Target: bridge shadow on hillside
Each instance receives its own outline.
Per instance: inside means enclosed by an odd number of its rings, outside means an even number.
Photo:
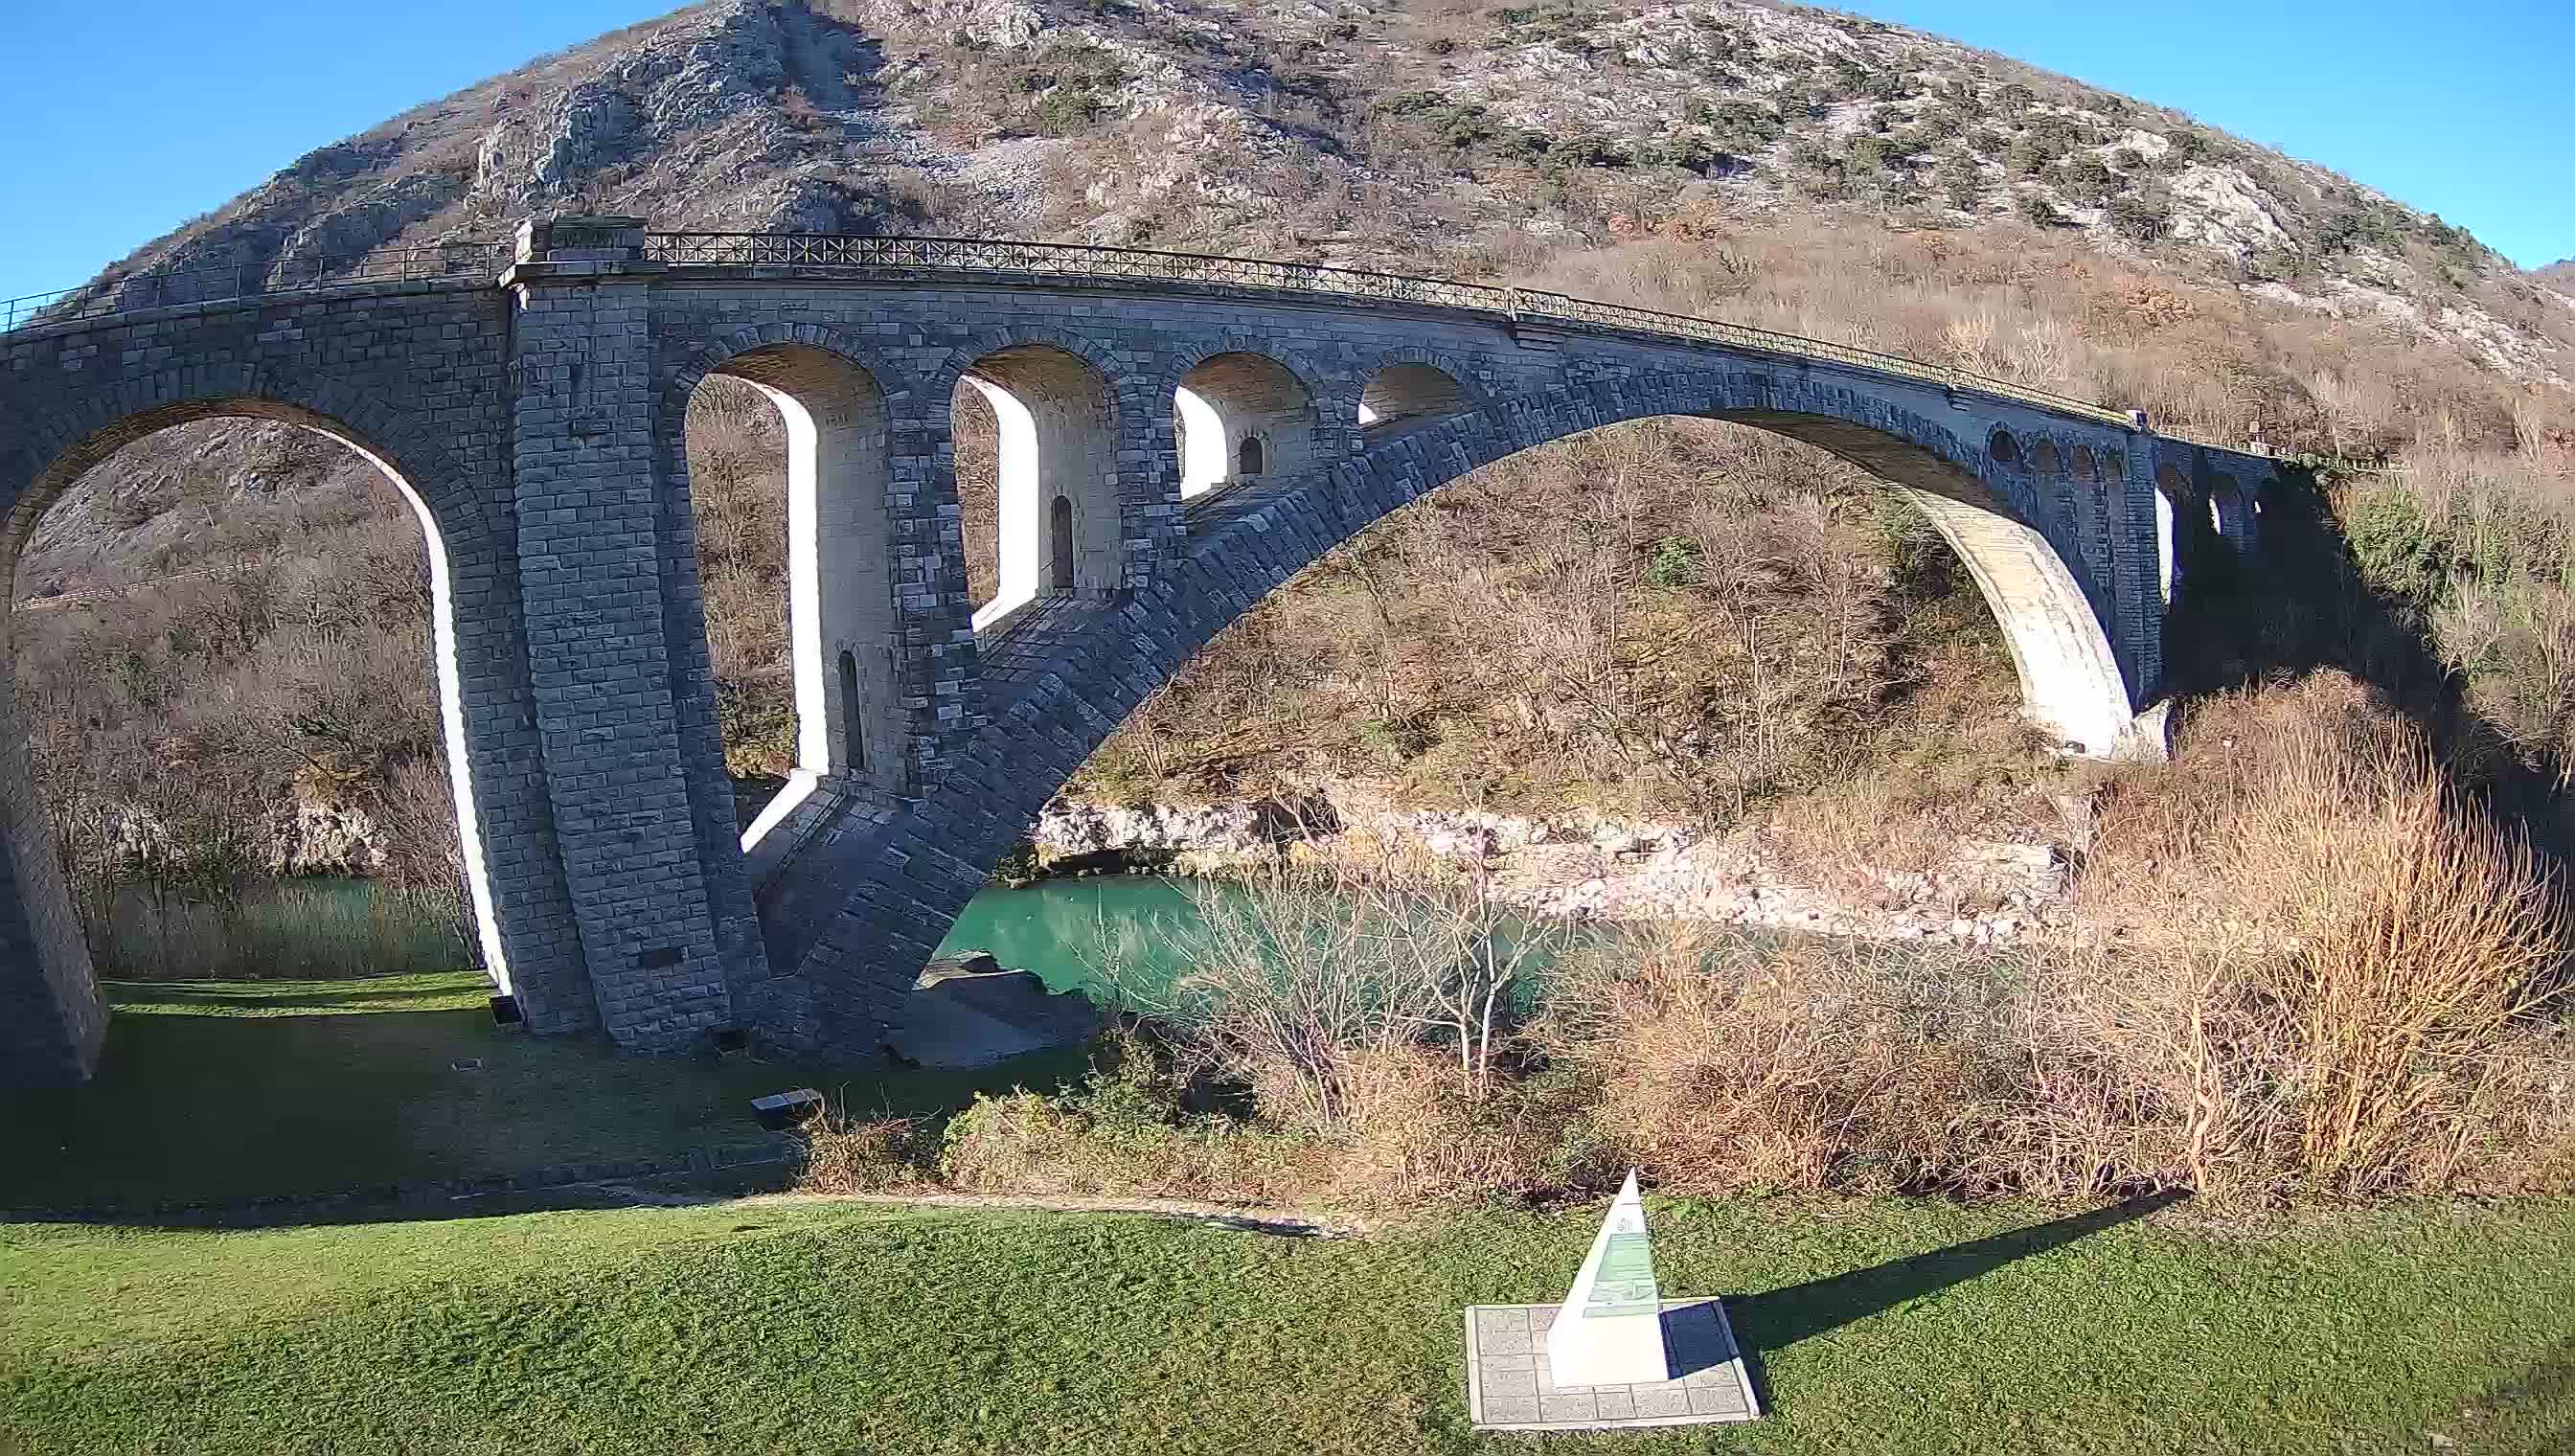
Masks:
[[[2292,680],[2320,670],[2339,670],[2368,685],[2394,710],[2419,727],[2458,783],[2480,799],[2558,869],[2575,859],[2575,819],[2561,790],[2568,764],[2554,751],[2521,748],[2467,702],[2467,680],[2443,662],[2418,611],[2369,585],[2319,483],[2284,466],[2278,483],[2263,494],[2257,550],[2242,558],[2219,544],[2204,522],[2181,546],[2186,571],[2164,635],[2167,684],[2184,719],[2195,702],[2228,690]]]

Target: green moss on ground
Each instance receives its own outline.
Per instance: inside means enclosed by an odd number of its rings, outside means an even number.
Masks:
[[[918,1112],[964,1105],[975,1090],[1054,1085],[1082,1068],[1079,1053],[1027,1059],[975,1075],[907,1071],[884,1062],[854,1065],[712,1056],[634,1057],[592,1040],[537,1038],[492,1024],[480,973],[456,972],[334,980],[108,982],[116,1009],[99,1075],[86,1087],[0,1096],[0,1207],[56,1207],[329,1192],[402,1181],[462,1179],[555,1164],[684,1155],[693,1147],[758,1137],[746,1100],[780,1089],[812,1084],[854,1109]]]
[[[1466,1428],[1456,1313],[1465,1303],[1553,1298],[1581,1254],[1598,1210],[1473,1216],[1362,1240],[1292,1239],[1184,1222],[1098,1215],[910,1210],[794,1199],[437,1222],[217,1232],[28,1225],[0,1227],[0,1440],[31,1452],[554,1451],[1525,1451],[1525,1438],[1479,1440]],[[2184,1212],[2069,1222],[2057,1211],[1912,1202],[1655,1201],[1658,1266],[1676,1292],[1726,1294],[1776,1415],[1757,1427],[1616,1439],[1619,1451],[1916,1452],[2425,1451],[2436,1434],[2462,1453],[2554,1450],[2575,1430],[2575,1204],[2446,1205],[2338,1216],[2252,1233],[2213,1230]]]

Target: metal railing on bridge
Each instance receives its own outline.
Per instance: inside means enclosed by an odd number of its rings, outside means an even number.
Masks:
[[[1304,264],[1090,245],[954,238],[780,233],[647,232],[646,258],[674,266],[763,267],[893,276],[935,273],[1099,280],[1150,280],[1486,311],[1511,317],[1746,348],[1786,357],[1848,365],[2007,398],[2128,427],[2133,417],[2102,405],[1905,357],[1715,320],[1587,300],[1552,292]]]
[[[353,263],[315,258],[204,264],[168,271],[98,279],[80,287],[0,300],[0,332],[164,307],[237,303],[275,295],[293,295],[373,283],[438,281],[469,278],[495,279],[511,258],[510,244],[496,239],[467,239],[417,247],[378,250]]]
[[[1743,348],[1791,359],[1840,364],[2004,398],[2122,426],[2133,424],[2131,415],[2087,401],[1901,356],[1705,318],[1587,300],[1551,292],[1306,264],[1079,244],[927,237],[787,233],[647,232],[645,260],[678,267],[769,267],[860,276],[909,277],[940,274],[1015,279],[1147,280],[1487,312],[1523,322],[1552,323]],[[0,301],[0,332],[153,308],[238,302],[373,283],[498,278],[514,257],[510,243],[467,238],[425,247],[380,250],[351,265],[294,259],[256,264],[219,264],[95,281],[77,288]]]

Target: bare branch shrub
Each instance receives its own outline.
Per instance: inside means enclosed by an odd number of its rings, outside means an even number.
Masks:
[[[803,1127],[803,1158],[794,1182],[798,1191],[829,1194],[871,1193],[918,1184],[932,1178],[938,1149],[936,1129],[928,1119],[899,1117],[861,1117],[835,1106]]]
[[[2484,809],[2448,784],[2420,735],[2350,681],[2326,676],[2289,689],[2227,699],[2205,710],[2172,768],[2130,781],[2113,801],[2099,856],[2081,889],[2141,928],[2166,976],[2155,1012],[2199,1106],[2191,1132],[2195,1176],[2208,1183],[2368,1194],[2444,1189],[2565,1158],[2575,1127],[2560,1098],[2556,1112],[2498,1119],[2506,1087],[2528,1087],[2532,1065],[2565,1066],[2564,1037],[2547,1015],[2564,1005],[2569,917],[2562,884]]]
[[[1509,997],[1520,973],[1549,937],[1542,929],[1514,930],[1484,888],[1366,877],[1346,871],[1279,870],[1240,881],[1204,881],[1194,887],[1194,920],[1173,928],[1175,948],[1192,969],[1161,994],[1113,963],[1104,968],[1126,997],[1173,1030],[1192,1071],[1203,1069],[1251,1087],[1265,1113],[1291,1127],[1333,1135],[1359,1130],[1370,1116],[1367,1088],[1403,1078],[1388,1069],[1426,1041],[1454,1060],[1453,1093],[1469,1103],[1484,1095],[1510,1012]]]
[[[2034,957],[1799,938],[1774,941],[1681,925],[1593,943],[1559,976],[1533,1037],[1549,1056],[1583,1075],[1591,1131],[1649,1169],[1664,1188],[1710,1193],[1773,1189],[2089,1191],[2155,1177],[2153,1153],[2063,1053],[2064,1039],[2041,1010],[2053,978]]]

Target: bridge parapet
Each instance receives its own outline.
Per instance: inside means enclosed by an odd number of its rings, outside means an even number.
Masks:
[[[355,261],[318,257],[209,263],[182,269],[120,277],[112,274],[76,287],[0,300],[0,333],[10,339],[176,310],[226,311],[283,298],[391,293],[434,285],[490,287],[507,259],[507,245],[495,240],[469,237],[420,247],[381,249]]]
[[[511,245],[474,237],[418,248],[382,250],[350,265],[315,259],[256,265],[212,265],[0,301],[0,333],[183,304],[213,307],[380,282],[511,281],[507,273],[532,266],[571,275],[586,272],[677,273],[692,280],[822,281],[946,275],[982,282],[1121,285],[1144,281],[1199,291],[1455,310],[1528,327],[1533,334],[1560,328],[1717,343],[1793,359],[1837,363],[2140,429],[2144,420],[2131,413],[1926,361],[1717,320],[1572,297],[1553,292],[1289,262],[1081,244],[926,236],[652,231],[640,216],[552,215],[522,222]]]
[[[1906,357],[1710,319],[1583,299],[1553,292],[1295,263],[1081,244],[916,236],[646,232],[641,256],[700,278],[731,272],[746,278],[818,279],[960,273],[981,279],[1120,284],[1141,281],[1263,296],[1297,295],[1343,304],[1354,301],[1466,311],[1542,331],[1550,326],[1713,343],[1790,358],[1849,365],[2079,415],[2108,424],[2144,428],[2136,414]]]

